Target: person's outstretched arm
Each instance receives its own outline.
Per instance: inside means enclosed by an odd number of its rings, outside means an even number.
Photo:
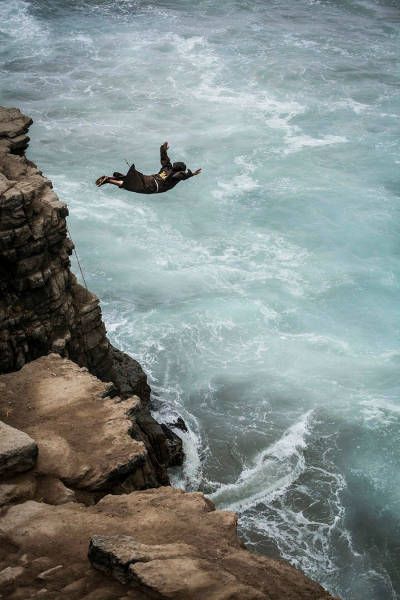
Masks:
[[[169,148],[168,142],[165,142],[161,145],[160,150],[160,160],[162,167],[172,167],[171,162],[169,156],[168,157],[167,151]]]
[[[181,171],[178,172],[173,174],[172,177],[173,179],[177,179],[182,181],[188,179],[192,177],[200,174],[202,170],[201,168],[200,168],[193,172],[189,169],[188,168],[187,172]]]

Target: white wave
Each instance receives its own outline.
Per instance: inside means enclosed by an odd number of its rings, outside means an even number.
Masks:
[[[359,114],[369,109],[369,105],[356,101],[351,98],[346,98],[339,101],[334,102],[330,102],[326,109],[333,111],[339,108],[343,108],[352,110],[355,114]]]
[[[287,135],[285,140],[288,147],[283,150],[283,154],[289,154],[303,149],[304,148],[320,147],[329,145],[347,143],[348,139],[343,136],[332,135],[328,135],[322,138],[314,138],[305,134],[296,135],[295,133]]]
[[[171,475],[171,481],[172,485],[179,487],[188,491],[197,491],[203,476],[203,470],[201,457],[206,451],[202,438],[199,431],[199,423],[193,416],[185,411],[180,407],[179,412],[188,428],[187,432],[176,430],[176,432],[182,440],[185,459],[182,469],[179,470]]]
[[[218,181],[218,190],[213,191],[213,196],[218,200],[231,197],[236,197],[240,195],[245,195],[259,187],[259,183],[247,174],[243,173],[235,176],[228,181]]]
[[[0,3],[0,33],[15,38],[18,42],[23,44],[27,41],[31,41],[36,38],[36,43],[47,39],[47,32],[45,27],[30,14],[31,3],[24,0],[8,0]],[[35,46],[35,53],[41,53],[40,43]]]
[[[212,194],[217,200],[221,200],[232,197],[245,196],[250,192],[260,187],[258,181],[251,176],[257,166],[243,154],[235,157],[233,162],[240,168],[242,172],[225,181],[219,179],[217,184],[219,189],[213,191]]]
[[[364,417],[367,425],[373,428],[380,428],[384,425],[387,425],[398,422],[400,415],[400,405],[396,404],[396,403],[385,398],[379,398],[376,397],[364,400],[359,403],[362,408]]]
[[[305,107],[296,101],[282,100],[276,99],[271,95],[264,91],[255,89],[251,91],[240,91],[220,85],[210,84],[210,80],[204,80],[202,86],[198,89],[194,91],[194,96],[199,98],[226,105],[231,105],[237,108],[250,110],[253,115],[255,110],[262,112],[264,116],[269,114],[283,117],[290,119],[304,112]]]
[[[175,33],[167,33],[164,35],[161,34],[161,38],[164,44],[168,43],[172,45],[174,54],[178,56],[180,61],[183,61],[183,64],[188,63],[199,73],[203,81],[214,77],[218,68],[219,61],[212,47],[204,36],[197,36],[185,37]]]
[[[303,340],[316,349],[333,351],[339,354],[344,354],[349,355],[351,352],[351,347],[348,341],[340,339],[336,337],[318,334],[311,332],[299,333],[293,334],[289,333],[281,334],[282,339],[295,340]]]
[[[176,422],[178,417],[182,417],[187,427],[187,431],[179,430],[175,428],[176,432],[182,440],[185,459],[182,468],[171,470],[170,476],[172,485],[188,490],[197,490],[200,484],[202,477],[202,465],[201,456],[205,451],[204,445],[198,420],[193,414],[187,411],[184,405],[183,392],[178,382],[172,388],[169,382],[171,379],[169,371],[169,361],[167,361],[164,377],[165,385],[157,381],[151,380],[151,386],[153,391],[153,395],[159,399],[158,407],[151,412],[158,422],[169,424]]]
[[[234,163],[243,168],[245,172],[252,173],[256,168],[256,166],[247,156],[243,155],[239,155],[234,158]]]
[[[173,33],[167,35],[167,39],[169,39],[174,44],[177,51],[183,58],[187,59],[189,55],[193,50],[201,48],[207,48],[209,47],[207,42],[203,36],[194,36],[186,38],[177,34]]]
[[[273,498],[263,510],[246,512],[240,519],[240,526],[246,530],[256,532],[273,540],[281,556],[313,577],[318,573],[334,574],[338,567],[333,546],[337,537],[346,544],[350,553],[354,557],[360,556],[354,547],[351,535],[344,525],[345,510],[341,497],[346,485],[344,478],[338,472],[309,468],[308,472],[313,475],[315,481],[312,491],[300,485],[297,491],[309,498],[306,502],[310,505],[302,510],[294,508],[283,493],[278,497]],[[324,496],[325,516],[318,519],[310,517],[308,510],[314,502],[318,503],[320,494]],[[323,487],[323,491],[317,492],[318,481]]]
[[[306,446],[306,438],[309,433],[312,411],[310,410],[303,414],[299,420],[284,432],[281,438],[257,455],[252,466],[244,469],[235,483],[222,485],[216,492],[209,496],[219,507],[243,512],[261,502],[268,503],[274,497],[283,493],[288,487],[303,471],[305,462],[302,451]]]

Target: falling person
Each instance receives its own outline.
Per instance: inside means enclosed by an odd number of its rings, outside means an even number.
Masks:
[[[172,164],[167,153],[169,147],[168,142],[164,142],[160,148],[160,158],[162,167],[157,174],[149,175],[145,175],[135,169],[135,165],[131,166],[126,175],[116,172],[111,176],[101,176],[96,181],[96,185],[99,187],[105,184],[111,184],[132,192],[147,194],[162,193],[170,190],[179,182],[190,178],[201,173],[200,168],[193,172],[187,168],[184,162],[175,162]]]

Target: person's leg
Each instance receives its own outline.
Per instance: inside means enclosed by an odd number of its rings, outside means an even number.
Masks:
[[[145,186],[143,178],[144,177],[142,173],[136,170],[134,163],[128,171],[124,178],[124,188],[130,191],[139,193],[144,191]]]
[[[106,184],[107,183],[121,187],[123,184],[123,180],[117,179],[114,177],[109,177],[108,176]]]
[[[96,181],[96,185],[99,187],[107,183],[121,187],[123,183],[123,181],[114,177],[106,176],[100,176]]]

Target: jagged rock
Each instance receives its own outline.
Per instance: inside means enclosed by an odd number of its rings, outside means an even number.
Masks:
[[[182,418],[183,417],[178,417],[175,421],[167,424],[169,427],[173,427],[179,429],[184,432],[188,432],[188,428],[187,428],[186,424]]]
[[[0,382],[4,384],[3,400],[8,406],[8,423],[22,429],[34,437],[39,447],[39,455],[36,474],[59,479],[68,487],[90,491],[106,491],[123,485],[125,490],[154,486],[158,483],[157,475],[149,458],[146,446],[134,419],[136,409],[140,410],[141,401],[137,396],[126,400],[103,398],[106,385],[74,363],[54,353],[27,364],[18,372],[0,376]],[[32,453],[37,447],[28,435],[20,433],[13,443],[13,455],[26,457],[26,448]],[[131,431],[136,431],[135,440],[130,436]],[[51,497],[51,490],[47,490],[47,498]],[[4,429],[12,431],[11,427],[4,425]]]
[[[181,465],[183,461],[182,441],[165,425],[160,425],[150,414],[146,406],[139,405],[134,408],[134,414],[136,422],[140,430],[140,435],[145,437],[148,443],[148,447],[152,449],[153,460],[161,464],[168,464],[171,466]]]
[[[70,258],[74,245],[67,235],[66,218],[69,212],[66,204],[60,201],[52,189],[52,184],[24,154],[29,139],[25,134],[32,121],[18,110],[0,108],[0,374],[18,370],[25,364],[50,352],[56,352],[87,368],[104,382],[113,382],[118,393],[123,399],[137,394],[145,404],[149,401],[150,391],[145,374],[137,361],[113,347],[107,338],[98,298],[79,284],[70,270]],[[157,449],[148,451],[159,483],[168,482],[166,467],[177,462],[177,453],[162,430],[158,425]],[[142,419],[142,431],[148,424],[151,430],[142,434],[147,439],[154,438],[155,426],[146,407],[149,418]]]
[[[28,118],[19,111],[21,110],[14,108],[6,108],[0,107],[0,138],[14,138],[25,132],[32,123],[32,120]]]
[[[178,544],[148,545],[140,543],[130,536],[125,535],[115,536],[93,536],[90,541],[88,555],[90,561],[95,568],[110,574],[123,583],[129,582],[130,576],[129,567],[135,563],[189,556],[196,556],[196,549],[186,544]]]
[[[32,123],[32,120],[24,115],[17,109],[7,109],[0,106],[0,149],[6,149],[16,153],[23,152],[26,148],[29,142],[29,137],[25,135],[29,127]]]
[[[15,563],[15,555],[24,555],[27,581],[33,582],[40,589],[37,575],[59,565],[63,565],[46,584],[54,598],[62,598],[61,590],[70,587],[78,591],[75,597],[80,599],[97,589],[106,595],[118,592],[115,597],[120,598],[129,594],[135,599],[152,597],[191,600],[257,600],[328,600],[332,596],[287,563],[252,554],[244,549],[236,534],[236,514],[215,510],[213,504],[200,493],[188,493],[168,487],[164,487],[121,495],[108,495],[89,508],[75,502],[57,506],[31,501],[9,507],[2,520],[2,536],[15,550],[7,552]],[[88,570],[85,563],[89,540],[92,540],[89,556],[99,571]],[[98,576],[95,586],[91,583],[95,572]],[[43,556],[49,557],[46,562],[38,564]],[[107,578],[106,574],[113,575],[118,579]],[[124,585],[119,582],[127,579],[129,583]]]
[[[0,475],[6,475],[14,474],[31,469],[35,464],[38,452],[38,447],[34,440],[27,434],[12,427],[1,421],[0,422]]]
[[[123,397],[134,394],[139,396],[144,400],[149,400],[150,396],[150,388],[147,383],[147,378],[138,362],[133,359],[126,354],[111,346],[110,348],[112,359],[112,366],[114,373],[112,380]]]
[[[262,600],[266,597],[259,591],[249,586],[244,586],[231,574],[221,569],[217,571],[213,562],[198,558],[199,551],[194,547],[186,544],[178,544],[149,545],[138,543],[134,538],[127,536],[94,536],[90,541],[88,557],[93,566],[113,576],[121,582],[129,582],[142,586],[145,590],[158,593],[161,598],[206,598],[210,600],[220,598],[241,598]]]
[[[168,452],[169,456],[169,462],[170,466],[178,466],[182,464],[184,459],[182,440],[165,424],[161,424],[162,431],[163,431],[167,439]]]

